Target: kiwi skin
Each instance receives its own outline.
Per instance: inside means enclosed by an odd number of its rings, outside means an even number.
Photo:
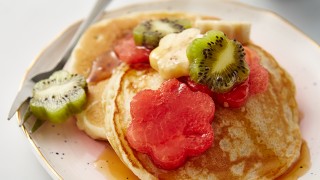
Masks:
[[[190,20],[184,19],[174,19],[164,18],[162,19],[153,19],[141,22],[141,23],[136,26],[133,30],[134,40],[136,45],[139,46],[143,46],[149,49],[153,49],[157,47],[161,38],[170,33],[177,33],[181,32],[186,29],[192,27],[192,24]]]
[[[223,32],[219,31],[212,30],[207,32],[202,38],[197,38],[188,46],[187,51],[187,55],[190,64],[189,68],[190,79],[198,83],[207,85],[211,90],[217,93],[222,93],[230,91],[235,85],[240,83],[244,81],[248,78],[250,70],[248,65],[245,60],[245,54],[243,46],[238,41],[234,40],[229,40]]]

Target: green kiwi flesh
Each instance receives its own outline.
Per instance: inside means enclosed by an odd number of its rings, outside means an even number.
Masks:
[[[188,28],[191,28],[192,24],[190,20],[184,19],[173,19],[163,18],[165,19],[160,19],[148,20],[141,23],[136,26],[133,31],[134,40],[136,45],[139,46],[144,46],[148,48],[149,49],[153,49],[157,47],[161,38],[168,34],[173,33],[178,33]]]
[[[231,90],[235,85],[240,83],[244,81],[248,78],[249,72],[249,68],[245,60],[245,54],[243,46],[238,41],[234,40],[229,40],[223,32],[219,31],[212,30],[207,32],[202,38],[197,38],[188,46],[187,51],[187,56],[190,64],[189,69],[190,78],[194,81],[203,84],[207,85],[212,91],[219,93],[223,93]]]
[[[68,119],[72,115],[78,113],[83,109],[86,102],[86,91],[85,93],[86,82],[84,77],[80,75],[76,74],[71,74],[63,70],[61,70],[54,73],[47,79],[42,80],[36,83],[33,89],[33,96],[30,101],[30,110],[35,117],[42,120],[48,120],[55,123],[59,123],[63,122]]]

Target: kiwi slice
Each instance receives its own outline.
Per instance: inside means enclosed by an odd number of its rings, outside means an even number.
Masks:
[[[79,112],[83,109],[86,102],[86,94],[85,92],[86,82],[84,77],[80,75],[76,74],[71,74],[63,69],[52,74],[48,79],[42,80],[36,83],[33,89],[33,96],[30,101],[30,110],[35,117],[42,120],[48,120],[55,123],[59,123],[63,122],[71,116],[71,115]]]
[[[171,19],[165,18],[163,19],[148,20],[139,24],[134,28],[133,32],[135,44],[139,46],[144,46],[148,48],[149,49],[153,49],[158,46],[160,39],[166,35],[172,33],[177,33],[181,32],[186,29],[192,27],[192,24],[190,20],[184,19]]]
[[[213,30],[208,32],[201,38],[197,38],[188,46],[187,51],[187,56],[190,64],[189,69],[190,78],[194,81],[203,84],[207,85],[211,90],[215,92],[220,93],[226,92],[232,89],[235,85],[244,81],[248,78],[249,72],[249,68],[245,60],[245,54],[243,46],[237,41],[228,39],[224,33],[220,31]]]

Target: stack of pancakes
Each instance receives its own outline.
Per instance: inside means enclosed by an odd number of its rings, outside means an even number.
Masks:
[[[133,96],[138,92],[145,89],[157,89],[164,81],[158,73],[148,66],[132,67],[123,63],[116,68],[111,77],[97,83],[88,83],[88,102],[85,110],[77,116],[77,124],[79,128],[95,139],[107,140],[120,158],[131,170],[135,174],[142,179],[273,179],[285,173],[299,158],[302,141],[299,128],[298,110],[295,98],[295,88],[291,78],[277,63],[272,56],[256,45],[250,43],[246,46],[256,50],[261,57],[261,63],[269,72],[269,84],[266,92],[250,96],[245,106],[238,109],[226,108],[216,105],[216,113],[212,124],[215,135],[214,143],[206,152],[199,156],[188,159],[182,167],[170,171],[157,168],[147,155],[137,152],[130,147],[125,137],[126,131],[131,121],[130,108],[130,102]],[[172,13],[151,12],[147,13],[133,14],[113,19],[107,19],[97,23],[87,30],[74,50],[68,69],[72,72],[81,74],[88,77],[93,61],[100,55],[111,50],[115,41],[131,30],[140,22],[147,19],[168,17],[172,18],[187,18],[193,21],[199,18],[210,18],[181,13]]]

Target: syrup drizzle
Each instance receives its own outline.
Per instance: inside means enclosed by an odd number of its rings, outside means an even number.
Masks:
[[[93,62],[89,76],[87,79],[87,82],[98,82],[105,79],[109,78],[112,74],[113,70],[120,64],[120,61],[114,52],[115,51],[107,51],[96,58]]]
[[[129,168],[127,168],[116,154],[110,145],[107,145],[105,149],[94,164],[97,170],[101,172],[106,178],[106,179],[111,180],[138,180],[138,177],[135,176]]]
[[[110,145],[107,145],[105,149],[94,164],[97,170],[101,172],[107,179],[114,180],[123,179],[138,180],[138,177],[134,175],[130,169],[126,167],[118,157]],[[275,180],[288,180],[297,179],[302,176],[309,170],[311,166],[310,155],[308,147],[306,142],[304,140],[301,147],[301,152],[300,156],[298,160],[289,170]]]
[[[310,168],[311,167],[310,154],[307,144],[304,140],[301,147],[301,149],[300,156],[298,160],[289,170],[275,180],[290,180],[297,179],[305,174]]]

